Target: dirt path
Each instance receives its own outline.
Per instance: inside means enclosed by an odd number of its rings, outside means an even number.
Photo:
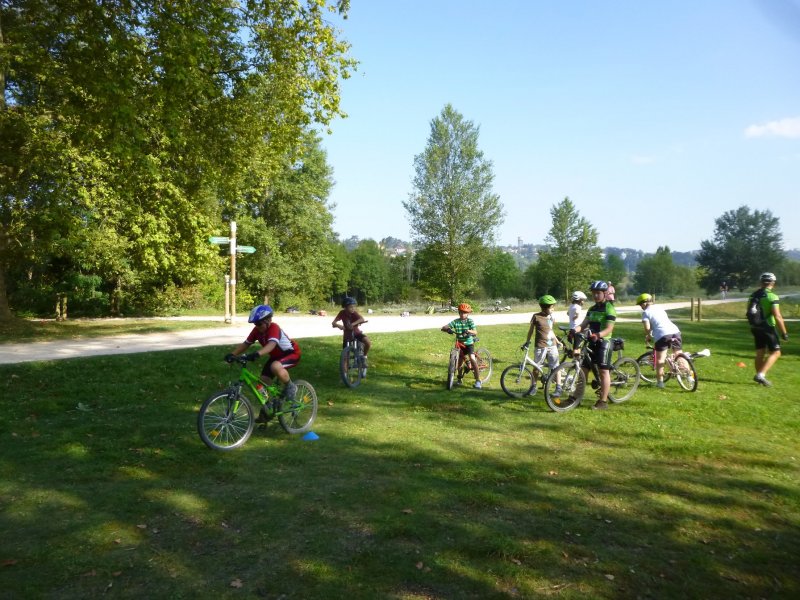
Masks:
[[[59,340],[0,345],[0,365],[33,361],[62,359],[88,356],[135,353],[209,346],[233,346],[245,339],[251,327],[243,320],[225,326],[219,318],[217,326],[210,325],[208,329],[201,329],[152,334],[137,334],[70,340]],[[396,332],[438,328],[455,318],[454,313],[442,313],[434,315],[413,315],[406,317],[395,315],[368,315],[369,323],[364,327],[365,333]],[[332,316],[284,315],[276,315],[275,321],[294,339],[342,335],[340,331],[331,327]],[[478,313],[473,316],[477,325],[524,324],[529,322],[531,313]],[[637,319],[639,310],[637,306],[621,305],[616,308],[624,320]],[[689,307],[689,301],[660,304],[665,309]],[[567,323],[566,311],[556,311],[556,322]],[[705,304],[738,301],[742,299],[706,300]]]

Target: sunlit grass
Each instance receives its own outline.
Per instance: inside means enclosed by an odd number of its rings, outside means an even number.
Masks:
[[[800,408],[793,400],[800,378],[797,354],[790,343],[772,373],[773,389],[752,383],[752,341],[742,321],[680,322],[688,349],[710,348],[713,356],[696,362],[701,381],[697,393],[682,392],[673,381],[662,391],[643,386],[632,399],[601,414],[588,409],[592,399],[568,414],[549,413],[541,399],[514,401],[500,392],[499,375],[525,337],[526,325],[481,328],[481,341],[496,357],[495,374],[485,390],[445,390],[446,361],[452,339],[438,331],[374,335],[369,379],[356,390],[343,388],[337,374],[338,338],[303,340],[303,361],[293,374],[314,383],[321,401],[315,443],[286,435],[275,423],[257,432],[244,448],[227,454],[210,451],[200,442],[195,429],[196,411],[204,398],[224,386],[234,373],[221,359],[226,347],[0,366],[5,427],[0,442],[0,522],[4,536],[0,586],[8,597],[343,598],[636,598],[728,598],[793,597],[800,594],[800,441]],[[644,351],[640,325],[622,322],[616,331],[627,338],[626,353],[635,356]]]

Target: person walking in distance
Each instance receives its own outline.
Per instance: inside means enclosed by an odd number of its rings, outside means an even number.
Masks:
[[[754,339],[756,352],[755,357],[755,367],[756,373],[753,380],[761,385],[768,387],[772,384],[765,376],[781,355],[781,347],[778,338],[779,329],[783,340],[788,340],[788,333],[779,306],[779,298],[773,291],[776,281],[775,275],[770,272],[764,272],[760,278],[761,288],[751,294],[748,304],[747,316]]]
[[[612,282],[608,281],[607,283],[608,287],[606,293],[606,301],[614,304],[616,296],[616,291],[614,286]]]

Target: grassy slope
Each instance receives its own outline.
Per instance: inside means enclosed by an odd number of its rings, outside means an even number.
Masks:
[[[512,401],[499,390],[499,373],[513,358],[527,326],[482,327],[482,340],[498,359],[488,389],[442,389],[451,338],[437,331],[375,335],[369,380],[358,390],[343,389],[336,372],[337,339],[304,340],[304,359],[294,375],[314,382],[321,401],[316,443],[288,436],[275,424],[257,433],[243,449],[227,454],[208,451],[196,435],[194,422],[201,399],[225,384],[231,373],[216,348],[0,366],[5,426],[0,445],[0,525],[4,534],[0,586],[9,597],[108,597],[425,598],[584,597],[607,598],[664,597],[797,597],[800,593],[800,494],[797,391],[800,380],[797,353],[791,346],[771,374],[776,386],[767,390],[751,382],[752,354],[750,336],[739,323],[681,323],[688,348],[711,347],[714,356],[698,362],[700,389],[694,394],[682,393],[673,381],[662,391],[643,387],[631,401],[598,415],[585,405],[563,416],[549,412],[541,400]],[[643,352],[639,325],[620,324],[631,356]]]

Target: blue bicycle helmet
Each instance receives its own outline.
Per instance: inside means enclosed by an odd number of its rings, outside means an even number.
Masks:
[[[249,315],[248,319],[248,323],[257,323],[257,322],[270,317],[273,315],[273,309],[268,305],[258,305],[252,309]]]
[[[343,298],[342,303],[342,307],[345,308],[350,305],[356,305],[357,303],[356,299],[352,297],[348,296],[347,296]]]
[[[590,286],[590,290],[594,292],[595,291],[603,291],[605,292],[608,288],[608,284],[604,281],[599,280],[591,282]]]

